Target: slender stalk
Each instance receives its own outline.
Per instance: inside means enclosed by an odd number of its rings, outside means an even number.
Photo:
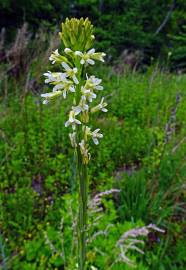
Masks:
[[[79,265],[78,263],[79,270],[85,270],[86,268],[86,241],[87,221],[87,206],[88,186],[87,169],[87,165],[82,163],[82,159],[80,151],[78,151],[78,160],[79,180],[79,211],[78,230],[78,253]]]
[[[78,228],[78,266],[79,270],[85,270],[86,268],[86,241],[87,219],[87,197],[88,192],[87,169],[87,165],[83,163],[83,159],[80,150],[79,146],[77,149],[77,165],[79,180],[79,191],[78,189],[79,197]],[[78,104],[81,98],[81,86],[83,83],[84,71],[82,67],[77,62],[78,70],[79,70],[78,75],[79,84],[76,89],[76,99],[75,103]],[[82,130],[78,127],[77,128],[77,135],[78,141],[81,141],[82,134]]]

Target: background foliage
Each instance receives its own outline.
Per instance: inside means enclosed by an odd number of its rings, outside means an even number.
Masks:
[[[53,26],[58,25],[66,17],[85,17],[89,17],[96,27],[97,38],[98,40],[97,46],[106,50],[109,55],[109,59],[116,59],[117,56],[121,55],[124,50],[128,50],[134,52],[138,52],[136,56],[140,62],[150,63],[152,56],[156,58],[161,57],[166,61],[168,52],[174,48],[174,43],[169,36],[177,36],[182,30],[183,25],[186,24],[186,4],[184,0],[168,0],[164,1],[138,0],[86,0],[72,1],[66,0],[62,1],[58,0],[44,0],[24,1],[0,0],[0,26],[6,28],[10,41],[16,28],[21,26],[25,21],[29,23],[30,28],[35,31],[39,26],[44,25],[49,29]],[[182,42],[180,43],[175,45],[182,46]],[[184,59],[179,58],[180,62]]]

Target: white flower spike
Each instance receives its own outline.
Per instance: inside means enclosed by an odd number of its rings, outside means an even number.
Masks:
[[[71,127],[73,132],[68,132],[72,147],[76,148],[79,147],[84,161],[87,165],[90,159],[89,148],[89,141],[93,140],[94,144],[98,145],[100,140],[103,136],[99,128],[92,131],[88,124],[90,120],[90,114],[98,111],[107,112],[107,104],[102,96],[100,103],[95,106],[91,105],[97,97],[98,92],[103,91],[102,80],[93,75],[83,75],[83,69],[86,73],[86,66],[95,64],[95,61],[99,61],[104,62],[105,53],[95,51],[91,46],[95,37],[91,32],[88,42],[85,38],[81,40],[87,41],[86,46],[81,46],[78,39],[77,50],[72,43],[73,37],[66,39],[65,37],[70,34],[66,32],[64,37],[62,32],[65,48],[62,56],[59,52],[58,49],[53,52],[49,58],[53,66],[55,64],[62,68],[57,72],[53,72],[49,71],[44,73],[45,79],[45,83],[52,85],[53,88],[51,93],[42,94],[43,104],[46,104],[60,96],[66,99],[68,94],[72,92],[73,100],[73,105],[69,113],[69,118],[65,123],[65,127]],[[82,125],[82,132],[79,133],[78,125]],[[84,51],[80,51],[84,48]],[[82,70],[82,65],[84,66]]]
[[[87,230],[88,230],[86,222],[87,201],[88,195],[87,190],[88,184],[86,167],[90,160],[91,156],[89,152],[89,144],[92,140],[95,145],[99,145],[99,139],[103,138],[103,135],[98,127],[92,132],[89,123],[91,120],[90,113],[98,111],[107,112],[106,108],[107,104],[102,96],[100,103],[96,106],[92,105],[93,101],[97,98],[97,94],[100,94],[103,89],[101,84],[102,80],[92,75],[86,75],[86,69],[88,65],[94,65],[96,61],[104,62],[105,53],[99,52],[95,52],[95,50],[92,46],[95,38],[93,34],[93,27],[91,23],[88,19],[67,19],[62,25],[62,32],[59,33],[65,47],[63,52],[61,55],[57,49],[52,53],[49,59],[54,67],[58,68],[57,72],[53,72],[49,71],[44,74],[46,83],[52,86],[52,92],[43,94],[40,96],[44,99],[42,104],[46,104],[60,97],[66,98],[69,93],[71,93],[72,101],[71,110],[70,108],[68,119],[65,123],[65,127],[69,127],[69,138],[72,146],[77,157],[77,162],[79,173],[79,194],[81,201],[79,205],[79,212],[77,225],[78,235],[78,246],[80,246],[78,253],[79,262],[77,266],[79,270],[86,269],[86,255],[84,252],[87,242]],[[97,267],[91,266],[91,270],[97,270]]]

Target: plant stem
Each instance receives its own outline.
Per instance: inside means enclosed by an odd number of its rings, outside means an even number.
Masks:
[[[87,203],[88,187],[87,168],[87,164],[83,164],[81,154],[79,150],[78,151],[78,161],[79,181],[79,211],[78,230],[78,256],[79,262],[78,264],[79,270],[85,270],[86,268],[86,240],[87,220]]]

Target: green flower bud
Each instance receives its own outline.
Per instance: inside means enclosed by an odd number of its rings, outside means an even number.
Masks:
[[[87,17],[85,20],[82,17],[80,20],[73,18],[69,20],[68,17],[64,23],[62,23],[62,32],[59,33],[61,39],[65,46],[65,47],[70,48],[74,51],[78,50],[84,52],[91,48],[93,44],[94,39],[93,30],[93,26]]]

